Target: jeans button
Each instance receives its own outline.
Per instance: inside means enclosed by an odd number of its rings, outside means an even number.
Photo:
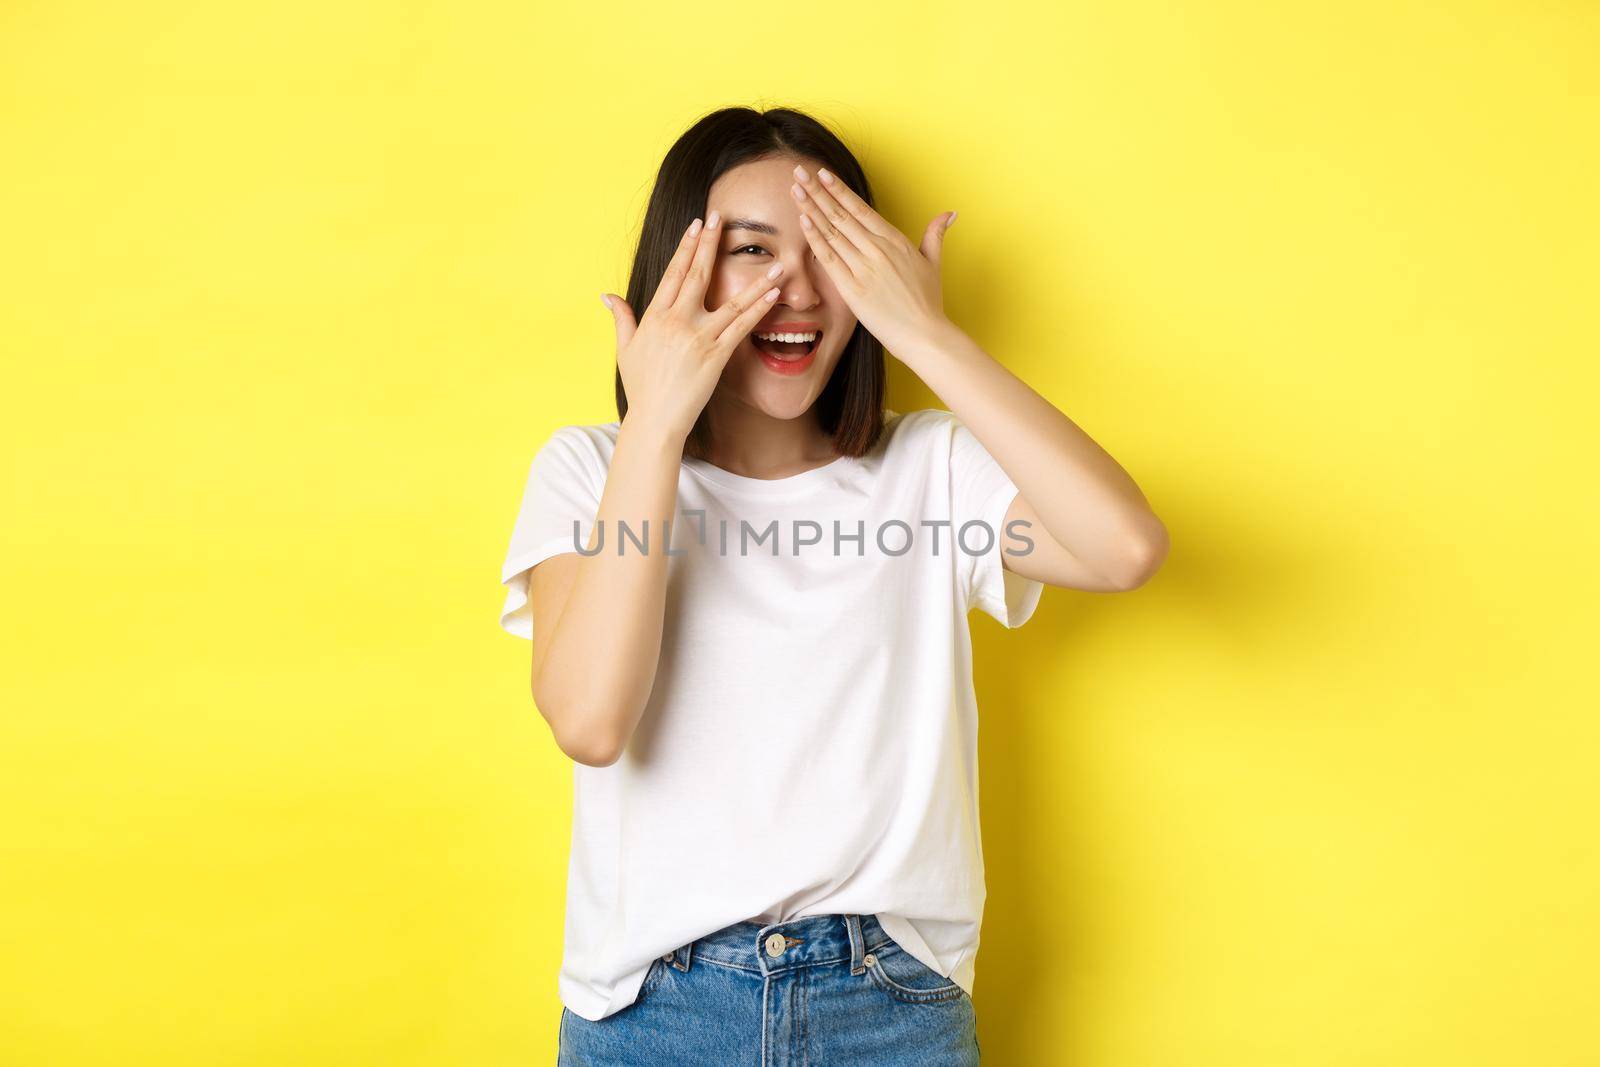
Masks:
[[[786,947],[786,942],[784,936],[778,932],[774,932],[767,937],[765,944],[766,950],[769,956],[776,957],[782,954]]]

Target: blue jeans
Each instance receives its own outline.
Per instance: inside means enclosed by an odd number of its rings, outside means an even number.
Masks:
[[[848,1067],[859,1063],[890,1067],[964,1067],[979,1064],[974,1005],[964,989],[913,957],[887,935],[874,915],[828,914],[768,925],[742,920],[654,960],[634,1003],[596,1022],[562,1008],[557,1067]]]

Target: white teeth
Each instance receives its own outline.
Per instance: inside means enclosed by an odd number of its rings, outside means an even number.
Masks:
[[[764,340],[773,340],[793,343],[810,342],[815,340],[818,336],[817,332],[801,333],[762,333],[758,332],[753,335]]]

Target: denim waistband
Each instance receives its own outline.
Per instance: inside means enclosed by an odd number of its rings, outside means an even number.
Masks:
[[[780,923],[762,925],[752,920],[739,921],[663,955],[663,959],[681,971],[689,971],[695,958],[770,975],[809,966],[847,962],[853,975],[865,973],[864,957],[892,942],[874,915],[836,913],[804,917]]]

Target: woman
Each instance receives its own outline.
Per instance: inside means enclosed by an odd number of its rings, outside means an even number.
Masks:
[[[501,625],[532,642],[531,691],[559,746],[578,763],[562,970],[561,1064],[971,1064],[979,1058],[971,993],[984,893],[977,799],[977,724],[967,612],[974,605],[1011,628],[1031,616],[1045,584],[1109,592],[1139,587],[1164,558],[1167,534],[1131,478],[1069,419],[985,353],[943,314],[939,258],[954,212],[934,219],[917,248],[878,214],[859,163],[825,126],[794,110],[725,109],[704,117],[668,151],[647,211],[626,300],[606,294],[617,335],[617,422],[559,427],[535,455],[501,577],[508,588]],[[884,346],[922,378],[951,410],[885,411]]]

